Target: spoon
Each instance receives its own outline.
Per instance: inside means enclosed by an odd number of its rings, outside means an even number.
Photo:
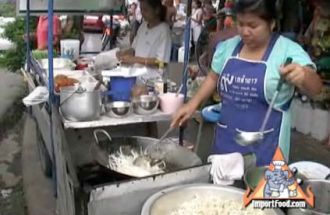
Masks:
[[[183,87],[183,84],[181,84],[175,95],[177,98],[178,96],[181,91]]]
[[[251,132],[239,131],[235,138],[234,138],[237,143],[242,146],[247,146],[258,142],[262,140],[263,140],[265,132],[265,128],[268,121],[275,102],[281,89],[284,82],[284,79],[281,77],[279,81],[275,92],[273,96],[270,104],[268,108],[260,129],[258,132]],[[288,57],[285,62],[285,66],[291,63],[293,58],[289,57]]]

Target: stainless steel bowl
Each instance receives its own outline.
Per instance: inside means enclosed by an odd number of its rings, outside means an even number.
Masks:
[[[142,95],[134,99],[133,104],[133,108],[135,113],[143,115],[155,113],[158,107],[159,103],[159,98],[155,95]]]
[[[120,101],[117,101],[109,103],[105,106],[106,108],[106,110],[110,115],[111,116],[118,118],[120,118],[128,116],[132,111],[132,105],[130,102]]]
[[[304,187],[311,186],[311,189],[315,196],[314,208],[310,208],[308,205],[306,208],[292,209],[288,209],[287,214],[290,215],[329,215],[330,213],[330,206],[329,202],[330,196],[330,181],[328,180],[308,180],[306,181],[305,181],[303,186],[303,190],[307,189]]]
[[[144,204],[140,215],[165,215],[169,214],[181,206],[185,202],[191,201],[193,199],[197,196],[202,199],[204,198],[207,199],[211,196],[215,196],[222,200],[231,200],[239,203],[243,203],[243,198],[244,190],[228,186],[224,186],[209,184],[188,184],[184,185],[180,185],[173,187],[166,188],[150,196]],[[263,211],[265,215],[283,215],[283,212],[278,209],[264,209]],[[209,203],[212,204],[212,202]]]

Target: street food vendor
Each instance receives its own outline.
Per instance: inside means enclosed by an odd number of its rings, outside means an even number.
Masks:
[[[171,34],[169,26],[166,22],[166,7],[162,5],[161,0],[140,0],[140,5],[143,21],[132,44],[131,48],[117,52],[117,57],[122,64],[130,64],[128,65],[139,64],[144,65],[148,67],[157,67],[159,62],[168,63],[170,59],[171,47]],[[150,69],[147,76],[151,78],[154,77],[161,77],[157,69],[152,70]]]
[[[211,69],[202,85],[195,96],[174,115],[171,126],[180,126],[192,115],[202,102],[211,95],[216,88],[222,100],[221,119],[216,125],[215,141],[212,154],[223,154],[239,152],[245,157],[255,158],[257,166],[269,165],[276,149],[279,144],[287,160],[289,158],[290,138],[290,104],[296,87],[305,94],[312,97],[320,93],[322,85],[321,81],[315,70],[315,66],[308,55],[300,45],[288,39],[273,32],[276,18],[275,0],[240,0],[235,3],[235,10],[237,14],[237,28],[239,35],[219,43],[213,57]],[[242,131],[259,131],[266,112],[281,76],[284,78],[285,82],[278,96],[266,127],[263,140],[256,144],[244,147],[235,142],[234,138],[238,129]],[[283,65],[288,57],[292,58],[293,62],[285,66]]]

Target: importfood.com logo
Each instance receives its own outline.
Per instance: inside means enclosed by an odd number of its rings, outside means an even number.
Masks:
[[[278,147],[276,151],[272,161],[267,170],[265,171],[264,176],[259,182],[257,186],[253,191],[249,188],[246,192],[243,197],[244,206],[246,207],[252,203],[253,208],[258,208],[262,209],[267,208],[305,208],[308,204],[310,207],[314,207],[314,195],[309,185],[305,191],[302,190],[294,176],[290,170],[284,159],[281,149]]]

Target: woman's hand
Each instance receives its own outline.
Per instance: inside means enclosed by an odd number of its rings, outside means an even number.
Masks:
[[[298,64],[293,63],[281,68],[280,69],[281,74],[287,82],[297,87],[301,92],[310,97],[313,97],[318,95],[321,91],[323,85],[321,80],[319,76],[315,71],[314,69],[308,66],[302,66]]]
[[[289,83],[299,88],[303,87],[303,84],[305,80],[306,72],[307,72],[306,68],[298,64],[293,63],[286,66],[280,68],[280,71],[285,80]]]
[[[135,57],[131,55],[123,55],[125,56],[121,56],[117,59],[123,64],[132,64],[136,63],[135,61]]]
[[[172,117],[171,127],[177,127],[181,126],[192,116],[196,109],[191,103],[187,103],[189,104],[186,104],[182,107],[180,108],[178,112],[175,113]]]

